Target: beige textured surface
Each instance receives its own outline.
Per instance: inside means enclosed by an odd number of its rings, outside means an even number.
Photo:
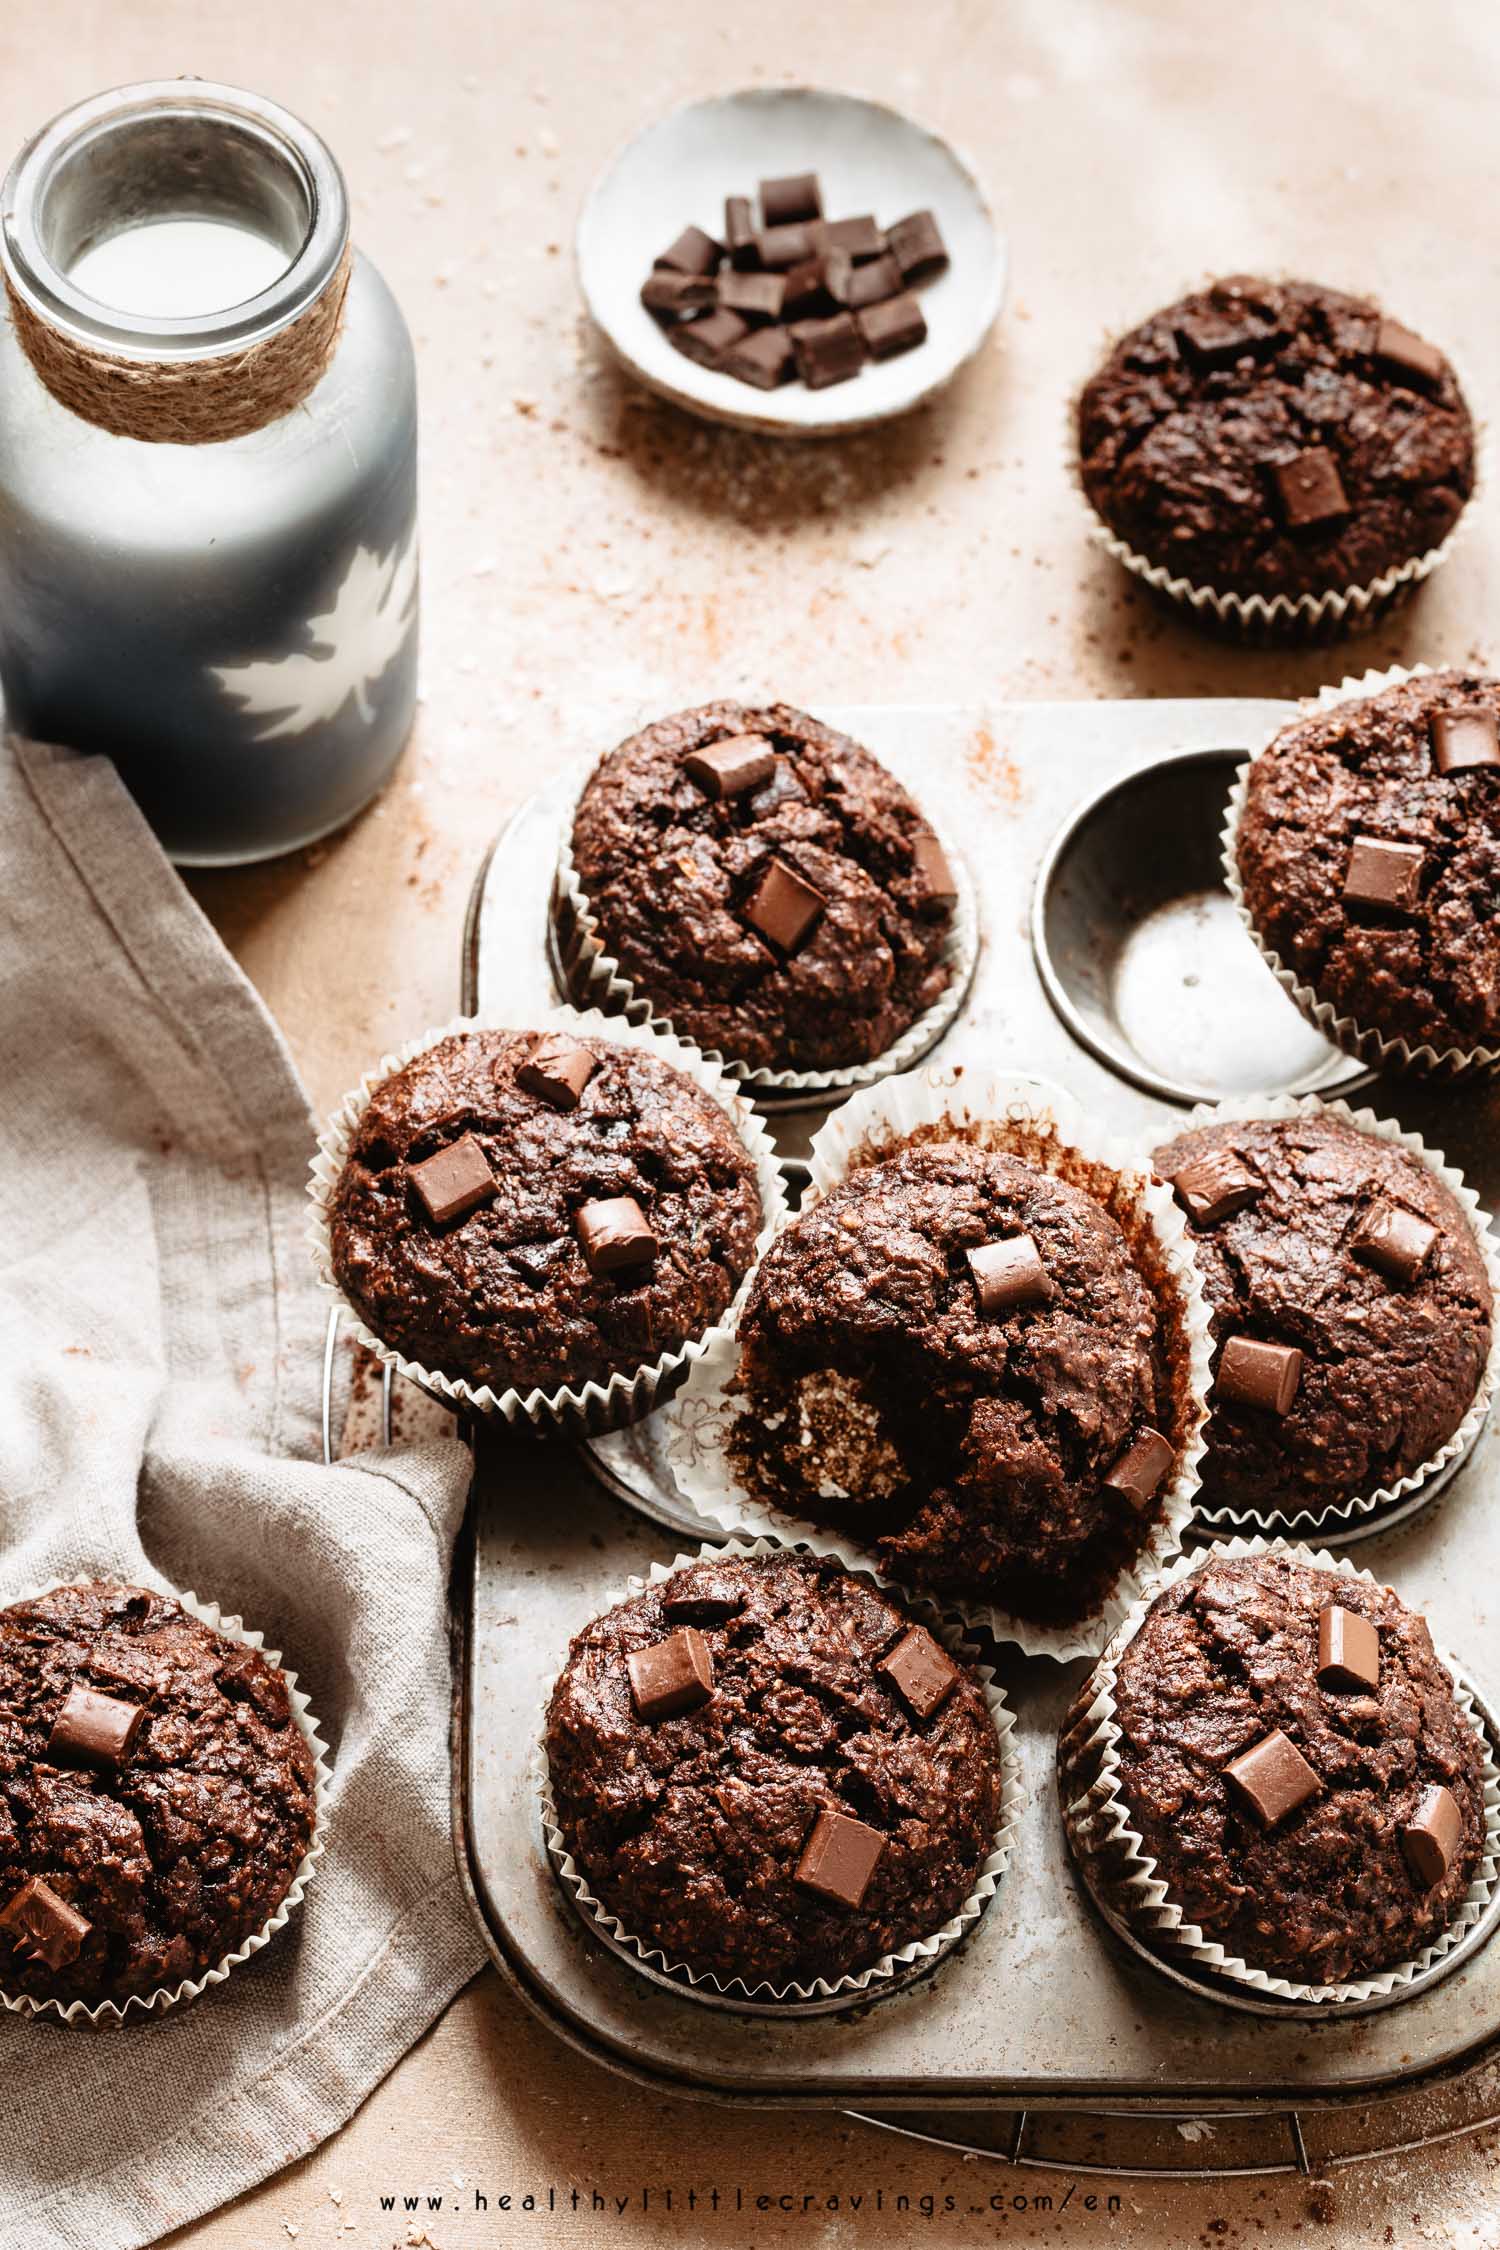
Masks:
[[[580,692],[648,712],[745,686],[804,701],[1291,691],[1345,667],[1339,655],[1236,654],[1156,617],[1082,543],[1056,453],[1062,399],[1105,336],[1206,268],[1285,267],[1375,291],[1454,351],[1487,404],[1500,327],[1490,220],[1500,198],[1500,25],[1475,4],[1204,7],[1201,0],[924,0],[791,0],[477,5],[213,0],[11,0],[0,19],[0,145],[8,147],[63,103],[110,81],[190,71],[244,81],[289,102],[325,131],[350,172],[357,231],[404,301],[421,349],[425,415],[425,705],[417,745],[383,803],[333,846],[264,872],[200,880],[196,888],[284,1023],[317,1102],[330,1100],[384,1047],[452,1011],[462,906],[481,841],[566,747],[569,698]],[[1067,2182],[944,2159],[840,2122],[745,2118],[630,2094],[558,2048],[490,1977],[472,1990],[330,2149],[190,2236],[195,2250],[267,2250],[269,2246],[598,2242],[1055,2241],[1135,2244],[1322,2239],[1336,2244],[1500,2242],[1493,2139],[1340,2176],[1326,2201],[1287,2181],[1179,2187],[1119,2183],[1119,2212],[1056,2211]],[[637,397],[596,359],[578,324],[568,257],[570,217],[598,161],[637,121],[694,92],[783,75],[850,84],[901,103],[956,137],[977,162],[1012,242],[1014,291],[996,341],[948,399],[908,424],[827,450],[787,450],[689,424]],[[1350,667],[1494,650],[1495,508],[1487,503],[1473,539],[1410,617],[1355,650]],[[681,2213],[688,2185],[817,2196],[885,2187],[883,2213]],[[500,2194],[574,2185],[634,2198],[623,2214],[585,2223],[497,2210]],[[378,2195],[433,2191],[466,2207],[430,2217],[381,2216]],[[956,2196],[957,2214],[928,2223],[888,2207],[899,2192]],[[992,2192],[1054,2196],[1054,2210],[970,2215]],[[671,2183],[680,2209],[640,2211],[640,2188]],[[1025,788],[996,745],[996,787]]]

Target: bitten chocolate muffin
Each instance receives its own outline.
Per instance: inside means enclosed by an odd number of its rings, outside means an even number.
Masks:
[[[855,1172],[777,1238],[757,1271],[742,1317],[740,1380],[747,1401],[730,1441],[748,1488],[794,1515],[852,1530],[893,1576],[935,1591],[981,1595],[1021,1614],[1054,1620],[1084,1615],[1147,1540],[1174,1470],[1180,1415],[1160,1310],[1119,1223],[1086,1191],[1012,1156],[958,1141],[916,1144]]]
[[[571,839],[575,865],[606,950],[657,1012],[696,1044],[754,1068],[818,1070],[851,1067],[881,1055],[943,994],[951,975],[944,953],[956,895],[951,868],[920,811],[904,789],[858,744],[787,705],[756,708],[721,701],[659,721],[602,759],[581,795]]]
[[[1315,711],[1285,727],[1252,765],[1235,849],[1247,912],[1262,943],[1339,1014],[1364,1029],[1442,1051],[1500,1044],[1500,679],[1455,669],[1425,675]]]
[[[266,1924],[284,1898],[312,1839],[316,1812],[314,1755],[292,1714],[285,1679],[257,1652],[216,1632],[162,1595],[135,1586],[67,1586],[0,1612],[0,1990],[63,2003],[122,2001],[203,1974]]]
[[[633,1934],[704,1974],[777,1987],[853,1974],[942,1927],[972,1890],[1000,1819],[1001,1779],[999,1744],[979,1680],[886,1596],[833,1563],[790,1553],[694,1563],[615,1608],[577,1635],[550,1702],[545,1740],[560,1829],[596,1896]]]
[[[726,1309],[751,1262],[763,1215],[753,1162],[725,1110],[686,1075],[649,1051],[569,1034],[475,1030],[445,1038],[376,1087],[353,1137],[331,1209],[332,1255],[337,1281],[376,1335],[428,1368],[506,1389],[576,1385],[648,1363],[710,1327]]]
[[[1475,484],[1475,434],[1467,405],[1445,356],[1372,303],[1308,282],[1232,277],[1197,291],[1156,313],[1119,341],[1081,395],[1076,425],[1084,490],[1097,515],[1139,555],[1197,586],[1243,595],[1296,597],[1362,586],[1438,546],[1453,527]]]
[[[1385,1588],[1273,1556],[1213,1560],[1162,1595],[1120,1660],[1116,1696],[1122,1798],[1172,1901],[1210,1938],[1255,1969],[1309,1983],[1339,1983],[1407,1961],[1443,1933],[1463,1899],[1482,1855],[1483,1803],[1480,1752],[1423,1620]]]
[[[1155,1169],[1171,1181],[1187,1217],[1212,1316],[1215,1383],[1202,1478],[1204,1502],[1250,1507],[1283,1517],[1375,1491],[1423,1466],[1451,1436],[1474,1401],[1490,1349],[1493,1306],[1485,1264],[1462,1209],[1435,1173],[1410,1151],[1334,1119],[1313,1117],[1211,1124],[1182,1133],[1155,1151]]]

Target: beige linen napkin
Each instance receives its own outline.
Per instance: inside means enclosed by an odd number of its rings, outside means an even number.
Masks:
[[[267,1013],[179,882],[107,763],[14,741],[0,745],[0,1602],[84,1572],[194,1590],[262,1631],[300,1676],[333,1753],[327,1853],[293,1924],[219,1988],[162,2017],[99,2033],[0,2015],[0,2244],[26,2250],[128,2250],[187,2222],[304,2154],[345,2120],[482,1961],[454,1870],[449,1831],[447,1577],[469,1463],[456,1441],[394,1447],[325,1468],[318,1439],[323,1313],[305,1250],[303,1192],[313,1128],[291,1061]]]

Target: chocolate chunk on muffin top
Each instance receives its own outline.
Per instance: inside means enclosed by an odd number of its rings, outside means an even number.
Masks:
[[[1481,1857],[1484,1813],[1480,1748],[1426,1627],[1390,1589],[1272,1555],[1211,1560],[1160,1597],[1120,1659],[1115,1693],[1121,1795],[1171,1900],[1212,1939],[1256,1969],[1310,1983],[1339,1983],[1409,1960],[1444,1931],[1464,1897]]]
[[[776,1987],[855,1973],[943,1926],[973,1888],[1000,1819],[1001,1775],[997,1735],[977,1676],[875,1586],[832,1563],[789,1552],[752,1558],[716,1557],[684,1568],[614,1608],[577,1635],[550,1701],[545,1741],[559,1825],[593,1892],[632,1934],[702,1973]]]
[[[1475,436],[1470,414],[1451,367],[1439,351],[1369,302],[1312,283],[1239,276],[1216,282],[1162,309],[1121,339],[1081,394],[1076,425],[1084,489],[1096,513],[1137,553],[1194,584],[1230,593],[1293,597],[1362,585],[1438,546],[1451,530],[1475,484]]]
[[[1451,668],[1395,684],[1370,697],[1350,698],[1291,722],[1252,763],[1235,852],[1247,910],[1260,940],[1340,1015],[1369,1030],[1441,1051],[1500,1043],[1500,679]]]
[[[448,1036],[377,1086],[352,1137],[333,1201],[329,1231],[336,1279],[363,1318],[381,1339],[430,1369],[505,1388],[551,1390],[634,1370],[708,1329],[728,1305],[751,1262],[763,1215],[753,1162],[726,1110],[689,1077],[652,1052],[589,1036],[478,1029]]]
[[[912,1144],[853,1173],[777,1238],[757,1271],[741,1320],[741,1384],[748,1401],[731,1439],[740,1472],[756,1494],[802,1519],[852,1528],[894,1576],[940,1591],[981,1595],[1021,1614],[1061,1619],[1085,1614],[1151,1534],[1179,1447],[1180,1409],[1161,1310],[1117,1221],[1084,1189],[1005,1153],[955,1141]]]
[[[1416,1470],[1437,1453],[1470,1410],[1489,1355],[1493,1309],[1484,1259],[1462,1208],[1431,1168],[1409,1150],[1333,1118],[1308,1117],[1212,1123],[1184,1132],[1155,1151],[1154,1167],[1172,1182],[1188,1220],[1212,1318],[1216,1377],[1201,1481],[1205,1503],[1245,1507],[1283,1518],[1372,1492]],[[1297,1355],[1290,1398],[1225,1386],[1225,1363],[1247,1343]]]
[[[67,1586],[0,1612],[0,1990],[63,2003],[123,2000],[203,1974],[263,1926],[281,1903],[312,1840],[316,1807],[315,1758],[292,1713],[285,1680],[257,1651],[216,1632],[161,1594],[129,1585]]]
[[[699,1045],[754,1068],[817,1070],[855,1066],[879,1056],[940,998],[951,976],[944,954],[955,900],[952,870],[916,803],[867,750],[799,710],[717,702],[661,720],[603,758],[582,793],[571,836],[574,864],[606,951],[657,1014]]]

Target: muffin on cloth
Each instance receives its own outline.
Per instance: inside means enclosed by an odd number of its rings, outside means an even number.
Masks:
[[[1244,807],[1231,845],[1245,908],[1257,940],[1339,1017],[1356,1028],[1439,1054],[1500,1045],[1500,678],[1452,668],[1401,680],[1370,696],[1344,695],[1284,727],[1249,767]]]
[[[1185,1922],[1253,1972],[1330,1986],[1412,1961],[1452,1923],[1480,1866],[1485,1840],[1483,1753],[1423,1619],[1366,1576],[1314,1568],[1278,1552],[1209,1559],[1161,1593],[1115,1661],[1112,1701],[1119,1804]],[[1151,1942],[1160,1942],[1138,1882],[1116,1883],[1111,1902]],[[1064,1729],[1064,1795],[1077,1740]],[[1074,1713],[1091,1705],[1093,1680],[1081,1689]]]
[[[352,1136],[332,1200],[329,1235],[334,1275],[360,1316],[384,1342],[425,1366],[500,1389],[557,1389],[631,1370],[703,1332],[721,1316],[749,1268],[763,1215],[755,1164],[725,1109],[681,1071],[643,1047],[565,1033],[474,1029],[444,1037],[375,1087]]]
[[[204,1974],[265,1925],[285,1898],[312,1840],[317,1815],[314,1751],[293,1715],[285,1678],[257,1650],[213,1630],[164,1595],[131,1585],[65,1586],[0,1612],[0,1990],[40,2001],[123,2002]]]
[[[1141,1552],[1178,1452],[1179,1411],[1163,1345],[1161,1311],[1115,1218],[1083,1188],[1004,1152],[953,1139],[912,1144],[851,1174],[780,1234],[758,1268],[740,1321],[742,1412],[732,1437],[748,1488],[792,1515],[854,1531],[888,1574],[933,1593],[982,1594],[1023,1616],[1060,1620],[1088,1613],[1125,1564]]]
[[[973,1891],[1002,1817],[1000,1742],[979,1679],[867,1579],[791,1551],[754,1557],[708,1557],[646,1587],[576,1635],[547,1709],[545,1748],[557,1821],[565,1843],[604,1909],[676,1964],[751,1988],[835,1979],[870,1968],[891,1952],[939,1931]]]
[[[1475,487],[1476,432],[1453,370],[1442,353],[1372,303],[1311,282],[1235,276],[1194,292],[1152,315],[1118,342],[1081,393],[1075,421],[1081,483],[1095,515],[1136,555],[1195,586],[1242,597],[1304,597],[1362,587],[1440,547]]]
[[[1487,1370],[1494,1306],[1484,1259],[1465,1211],[1433,1168],[1397,1142],[1316,1113],[1299,1116],[1206,1123],[1177,1135],[1154,1152],[1154,1166],[1173,1186],[1189,1223],[1212,1317],[1216,1382],[1201,1481],[1204,1505],[1228,1504],[1283,1518],[1370,1493],[1411,1475],[1438,1453],[1468,1412]]]
[[[573,870],[604,950],[635,990],[680,1035],[747,1068],[807,1070],[852,1068],[880,1056],[942,997],[953,973],[946,953],[957,895],[954,874],[924,815],[903,787],[860,745],[790,706],[715,702],[652,724],[601,759],[582,791],[571,832]]]

